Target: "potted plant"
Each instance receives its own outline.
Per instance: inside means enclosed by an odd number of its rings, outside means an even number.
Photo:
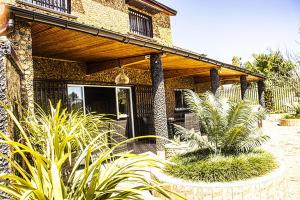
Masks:
[[[182,126],[181,136],[188,144],[189,148],[187,153],[172,157],[169,162],[165,167],[163,171],[153,171],[154,176],[160,180],[162,180],[174,190],[184,195],[189,199],[208,199],[212,198],[221,199],[241,199],[253,199],[253,196],[245,198],[249,194],[262,196],[267,195],[266,191],[257,188],[264,187],[268,190],[280,191],[281,194],[270,195],[276,199],[287,194],[283,186],[285,179],[282,171],[273,155],[267,151],[257,148],[270,138],[263,134],[257,125],[257,121],[263,117],[264,113],[262,109],[257,112],[253,112],[250,103],[246,101],[241,101],[236,103],[231,102],[217,94],[215,95],[209,92],[200,97],[195,93],[191,91],[186,91],[185,96],[188,105],[191,111],[197,115],[202,128],[202,134],[186,130]],[[279,184],[272,184],[275,180]]]
[[[295,102],[291,105],[286,105],[294,111],[294,113],[293,114],[289,114],[282,116],[284,117],[279,120],[280,126],[300,126],[300,104],[299,102]]]

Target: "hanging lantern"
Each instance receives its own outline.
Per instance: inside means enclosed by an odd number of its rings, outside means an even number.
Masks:
[[[115,81],[116,84],[119,85],[129,84],[130,81],[127,75],[125,74],[124,69],[120,69],[123,70],[116,76]]]

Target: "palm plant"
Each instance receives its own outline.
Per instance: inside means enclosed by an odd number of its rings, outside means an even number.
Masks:
[[[253,112],[249,101],[241,101],[236,103],[228,101],[228,100],[220,96],[219,92],[215,95],[209,92],[207,92],[200,97],[191,90],[185,91],[185,99],[191,111],[196,114],[202,127],[202,132],[207,135],[204,138],[201,134],[194,131],[184,129],[183,127],[177,126],[177,134],[179,133],[193,148],[192,150],[200,149],[204,148],[208,149],[215,154],[228,153],[248,152],[269,139],[269,136],[263,135],[257,125],[258,120],[261,119],[264,113],[262,110],[258,112]]]
[[[167,198],[172,198],[172,194],[181,199],[181,197],[167,191],[162,187],[160,183],[154,180],[149,180],[145,175],[151,167],[158,167],[159,161],[144,154],[138,155],[127,152],[113,154],[114,150],[128,141],[117,144],[108,144],[107,139],[108,132],[106,128],[107,124],[103,121],[102,116],[89,115],[85,116],[76,112],[68,114],[67,111],[60,108],[60,104],[58,104],[55,110],[51,105],[51,111],[49,115],[39,109],[37,113],[28,113],[21,121],[17,120],[11,111],[6,110],[15,123],[19,130],[21,137],[20,141],[14,141],[4,133],[0,133],[0,143],[11,147],[11,155],[8,156],[0,153],[0,157],[5,159],[9,162],[15,173],[9,174],[0,174],[0,180],[8,180],[7,185],[0,185],[0,190],[10,195],[16,199],[46,200],[79,199],[89,200],[104,199],[144,199],[142,195],[144,191],[155,191],[162,194]],[[64,177],[63,173],[67,163],[75,162],[70,169],[69,177]],[[13,158],[18,155],[22,160],[22,164]],[[91,162],[93,153],[97,152],[97,157]],[[75,160],[71,155],[75,152],[77,156]]]

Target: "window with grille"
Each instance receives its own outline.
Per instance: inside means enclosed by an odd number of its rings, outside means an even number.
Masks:
[[[70,14],[71,12],[71,0],[23,0],[26,2],[46,8],[61,12]]]
[[[152,18],[151,17],[138,12],[130,9],[129,12],[129,18],[130,28],[130,32],[136,34],[149,37],[153,37],[152,20]]]
[[[188,110],[188,107],[184,98],[184,89],[176,89],[174,90],[175,96],[175,110],[178,111],[184,111]]]

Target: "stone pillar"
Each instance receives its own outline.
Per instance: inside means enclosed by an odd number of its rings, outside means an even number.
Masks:
[[[247,77],[246,75],[242,75],[241,77],[240,75],[240,79],[241,93],[241,99],[243,100],[245,99],[245,95],[248,88]]]
[[[1,36],[0,39],[0,101],[6,104],[8,103],[7,96],[7,82],[6,69],[7,57],[11,52],[11,46],[9,41],[8,40],[5,36]],[[1,106],[0,107],[0,131],[9,135],[8,130],[8,116],[5,109]],[[7,174],[11,172],[10,166],[8,162],[3,158],[0,155],[0,173],[2,173]],[[8,145],[0,144],[0,152],[5,155],[9,157],[10,155],[10,148]],[[0,192],[0,199],[10,199],[9,196],[2,192]],[[5,182],[0,182],[0,184],[5,184]]]
[[[211,87],[211,90],[213,94],[216,94],[217,89],[220,87],[220,79],[218,73],[218,69],[213,68],[213,69],[210,70]]]
[[[265,84],[263,80],[260,80],[257,82],[258,86],[258,92],[259,104],[263,107],[265,107]]]
[[[153,105],[154,123],[154,127],[155,135],[163,137],[168,138],[167,120],[166,109],[165,91],[164,80],[164,76],[161,58],[160,55],[151,55],[150,57],[151,75],[152,80],[153,96]],[[164,149],[164,145],[166,141],[162,139],[157,139],[156,142],[157,150],[159,151],[163,151]]]
[[[33,82],[33,75],[34,77],[33,71],[32,48],[31,26],[30,23],[23,21],[16,21],[15,24],[14,30],[9,36],[9,40],[10,40],[22,67],[22,69],[24,73],[24,75],[21,81],[21,88],[22,104],[25,108],[32,109],[33,109],[34,105]]]

